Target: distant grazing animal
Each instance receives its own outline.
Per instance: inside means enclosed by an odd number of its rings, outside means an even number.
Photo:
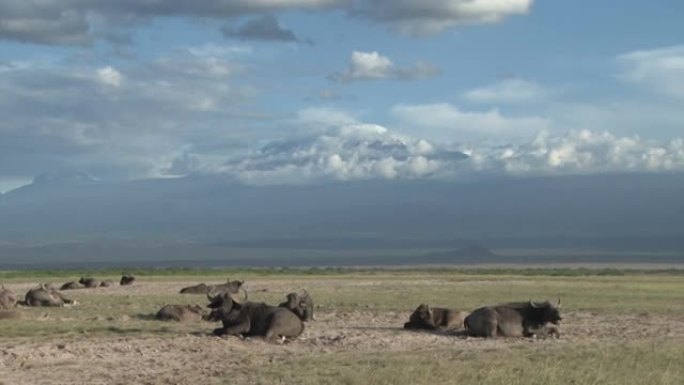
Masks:
[[[267,340],[274,340],[278,338],[294,338],[300,336],[304,329],[304,323],[291,311],[286,308],[269,305],[262,303],[247,302],[247,293],[244,299],[239,299],[234,293],[222,292],[212,297],[212,292],[207,295],[210,301],[208,307],[213,309],[207,320],[222,320],[223,327],[214,330],[214,335],[253,336],[262,336]]]
[[[120,283],[120,285],[130,285],[135,281],[136,277],[133,275],[128,275],[124,274],[121,278]]]
[[[109,287],[114,285],[114,281],[110,279],[109,279],[101,282],[99,286],[102,287]]]
[[[14,308],[17,303],[17,299],[15,293],[9,289],[5,288],[5,286],[0,283],[0,310],[8,310]]]
[[[180,294],[201,294],[206,295],[210,293],[228,292],[234,294],[238,293],[245,281],[236,280],[231,282],[229,279],[223,284],[213,284],[209,285],[202,283],[192,286],[186,287],[180,290]]]
[[[305,290],[303,290],[302,295],[294,292],[290,293],[286,296],[286,301],[279,304],[278,307],[284,307],[290,310],[296,314],[302,321],[307,322],[313,320],[313,310],[314,306],[313,301],[309,293]]]
[[[475,310],[465,318],[464,325],[468,334],[472,336],[488,337],[490,338],[499,336],[510,337],[531,337],[542,334],[559,336],[558,328],[549,324],[558,325],[562,319],[559,312],[560,299],[556,305],[549,302],[537,303],[530,300],[529,302],[513,303],[482,307]]]
[[[63,306],[67,304],[76,304],[76,301],[70,300],[63,296],[56,290],[46,287],[46,285],[41,283],[38,287],[33,288],[28,291],[25,296],[25,300],[22,304],[29,306]]]
[[[100,281],[94,278],[90,277],[81,277],[79,281],[79,283],[83,285],[87,288],[96,288],[100,286]]]
[[[62,285],[59,290],[71,290],[78,289],[82,288],[81,284],[75,281],[71,281]]]
[[[156,313],[155,317],[157,320],[168,321],[198,321],[203,319],[205,315],[205,312],[202,306],[198,305],[165,305]]]
[[[436,307],[432,307],[427,304],[420,304],[410,316],[409,321],[403,325],[405,329],[422,329],[426,330],[445,329],[459,329],[463,328],[463,320],[468,314],[467,312],[457,311],[459,310]]]

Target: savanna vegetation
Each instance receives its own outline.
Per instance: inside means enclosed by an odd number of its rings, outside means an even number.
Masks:
[[[0,384],[107,383],[354,384],[680,384],[684,374],[684,276],[680,270],[502,269],[330,269],[154,270],[129,270],[139,278],[132,286],[64,291],[65,295],[78,301],[78,306],[59,308],[19,308],[21,318],[0,320]],[[178,294],[181,287],[200,282],[222,282],[227,278],[243,279],[251,300],[278,304],[287,292],[306,288],[316,301],[315,319],[298,340],[275,345],[257,339],[219,338],[208,335],[216,325],[205,321],[190,323],[162,323],[151,316],[166,303],[207,305],[206,296]],[[506,339],[486,340],[440,332],[403,331],[402,325],[417,304],[426,303],[468,310],[487,304],[533,299],[554,301],[561,298],[563,318],[560,339]],[[98,271],[0,271],[0,281],[20,295],[38,282],[61,283],[87,275],[118,280],[121,271],[106,270]]]

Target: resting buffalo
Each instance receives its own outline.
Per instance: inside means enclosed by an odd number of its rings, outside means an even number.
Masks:
[[[64,297],[56,290],[49,288],[44,284],[41,284],[37,287],[29,290],[26,294],[23,304],[27,306],[63,306],[66,304],[76,304],[76,301],[71,300]]]
[[[183,288],[180,291],[181,294],[207,294],[211,291],[211,287],[210,286],[203,283],[201,283],[196,285]]]
[[[114,285],[114,281],[110,279],[106,280],[105,280],[101,282],[100,283],[99,287],[109,287]]]
[[[136,277],[133,275],[126,275],[126,274],[122,276],[120,281],[120,285],[130,285],[135,281]]]
[[[208,307],[214,309],[206,319],[211,320],[222,320],[223,327],[214,330],[214,335],[253,336],[262,336],[267,340],[273,340],[277,338],[291,338],[298,337],[304,331],[304,323],[291,311],[282,307],[272,306],[262,303],[246,302],[247,296],[245,291],[245,299],[240,301],[234,293],[222,292],[213,297],[211,293],[207,295],[210,301]]]
[[[244,283],[244,281],[237,280],[233,281],[227,280],[227,282],[223,284],[205,285],[207,284],[202,283],[192,286],[186,287],[180,290],[180,294],[201,294],[205,295],[211,293],[227,292],[237,294]]]
[[[205,317],[204,309],[199,305],[165,305],[156,313],[155,317],[157,320],[168,321],[199,321]]]
[[[404,324],[404,329],[424,329],[428,330],[443,329],[461,329],[463,326],[463,319],[467,316],[467,312],[462,312],[457,310],[438,307],[432,307],[427,304],[420,304],[411,315],[408,322]]]
[[[81,277],[79,281],[79,283],[83,285],[87,288],[95,288],[100,286],[100,281],[94,278],[90,277]]]
[[[15,307],[17,300],[16,295],[10,290],[4,287],[4,285],[0,285],[0,310],[8,310]]]
[[[314,306],[313,301],[309,293],[304,289],[302,294],[294,293],[296,292],[291,293],[286,296],[286,301],[279,304],[278,307],[284,307],[290,310],[296,314],[302,321],[307,322],[313,320],[313,308]]]
[[[511,303],[493,306],[482,307],[475,310],[465,319],[464,324],[468,334],[472,336],[491,337],[503,336],[508,337],[531,337],[541,334],[559,334],[557,328],[548,324],[558,325],[562,319],[559,312],[560,299],[556,305],[546,302],[538,304],[533,302]]]
[[[78,289],[82,288],[81,284],[75,281],[71,281],[62,285],[59,290],[69,290]]]

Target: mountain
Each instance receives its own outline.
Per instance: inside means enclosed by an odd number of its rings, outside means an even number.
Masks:
[[[37,178],[32,184],[0,195],[0,244],[29,245],[99,241],[176,243],[238,249],[385,250],[455,250],[476,242],[491,248],[574,248],[583,247],[638,250],[684,250],[684,174],[651,175],[570,176],[528,179],[513,179],[458,183],[424,180],[344,182],[290,186],[248,186],[215,176],[157,179],[115,183],[100,182],[84,175]]]

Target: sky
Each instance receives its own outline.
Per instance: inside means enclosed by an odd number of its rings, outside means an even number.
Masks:
[[[224,176],[246,184],[289,184],[381,179],[462,179],[637,172],[684,172],[684,2],[677,0],[532,1],[528,0],[209,0],[198,2],[176,0],[116,1],[64,0],[2,0],[0,10],[0,193],[31,182],[36,175],[87,175],[104,182],[201,174]]]

